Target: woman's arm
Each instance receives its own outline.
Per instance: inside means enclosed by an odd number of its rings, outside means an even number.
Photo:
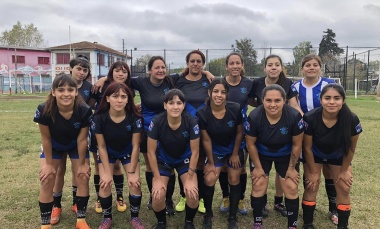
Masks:
[[[39,176],[40,181],[43,182],[48,176],[52,174],[54,175],[56,172],[53,165],[53,158],[52,153],[53,155],[52,149],[51,136],[50,132],[49,127],[42,124],[39,124],[39,126],[41,137],[43,152],[45,156],[45,158],[46,164],[40,169]]]
[[[134,173],[138,164],[139,156],[140,152],[139,151],[139,145],[141,137],[141,133],[139,132],[137,133],[133,133],[132,142],[132,147],[131,162],[130,164],[128,173]]]
[[[193,140],[190,140],[190,148],[192,153],[191,154],[190,162],[189,165],[189,169],[190,175],[194,175],[195,171],[196,173],[196,168],[199,157],[199,148],[200,140],[201,139],[197,138]],[[190,172],[191,171],[193,172]]]
[[[81,128],[80,132],[77,138],[77,143],[79,159],[79,163],[78,172],[77,176],[83,175],[88,179],[90,178],[91,174],[90,168],[89,164],[86,163],[86,155],[88,152],[88,135],[89,127],[87,126],[88,127]]]
[[[240,164],[239,153],[240,148],[243,138],[243,125],[241,124],[237,126],[237,131],[235,139],[235,143],[234,145],[232,154],[230,158],[230,164],[236,169],[240,168]]]
[[[215,165],[213,159],[212,147],[212,143],[211,139],[206,130],[201,130],[202,142],[207,158],[207,163],[204,168],[204,172],[205,176],[209,173],[212,172],[217,176]]]
[[[104,77],[100,78],[97,82],[96,81],[92,87],[92,93],[97,94],[98,90],[100,92],[102,92],[102,89],[107,79],[107,77]]]
[[[290,98],[288,102],[290,106],[298,110],[301,114],[303,116],[304,114],[298,103],[296,96],[292,97],[291,100]]]
[[[266,178],[266,175],[262,167],[259,157],[257,148],[255,144],[256,144],[257,137],[253,137],[248,135],[246,135],[246,143],[247,147],[250,157],[251,162],[254,164],[254,168],[252,172],[251,173],[252,182],[253,186],[257,181],[263,177]]]
[[[113,171],[111,171],[109,162],[108,153],[106,147],[105,139],[103,134],[95,134],[98,146],[99,157],[101,162],[103,162],[98,166],[102,166],[104,171],[104,174],[100,174],[100,181],[99,185],[104,189],[110,186],[111,186],[113,178]]]
[[[354,155],[358,139],[359,139],[359,134],[352,137],[351,136],[352,142],[352,146],[347,155],[344,156],[340,172],[338,176],[337,183],[340,181],[344,182],[347,186],[351,187],[352,183],[352,175],[349,169],[350,166]]]

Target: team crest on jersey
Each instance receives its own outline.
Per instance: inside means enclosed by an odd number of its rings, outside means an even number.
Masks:
[[[288,128],[287,127],[284,127],[280,128],[281,135],[282,134],[284,135],[288,134]]]
[[[164,91],[165,95],[170,89],[169,88],[165,88]]]
[[[250,123],[247,121],[245,121],[244,124],[244,128],[246,131],[250,131]]]
[[[35,118],[38,118],[36,119],[40,118],[41,113],[39,113],[41,112],[37,109],[35,113]]]
[[[195,134],[199,134],[199,128],[198,124],[196,125],[195,125],[193,129]]]
[[[152,130],[154,126],[154,123],[151,121],[149,126],[148,129],[149,131],[153,131]]]
[[[231,120],[227,123],[229,127],[233,127],[235,125],[235,121]]]
[[[316,93],[315,96],[316,98],[320,99],[320,93]]]
[[[307,122],[303,120],[304,128],[307,129],[308,129],[308,123]]]
[[[355,128],[357,133],[361,132],[362,130],[361,124],[359,123]]]
[[[136,124],[137,128],[141,128],[142,126],[142,120],[140,119],[139,118],[136,122]]]
[[[303,129],[304,127],[304,122],[302,118],[298,123],[298,125],[299,129]]]
[[[78,129],[80,128],[81,124],[80,122],[75,122],[74,125],[75,128]]]
[[[246,94],[247,92],[247,88],[243,87],[241,88],[240,89],[240,90],[242,94]]]
[[[86,96],[89,96],[90,92],[89,90],[85,90],[84,93]]]
[[[90,125],[91,130],[95,130],[96,125],[95,122],[91,121],[91,127]]]
[[[131,129],[131,125],[127,125],[126,127],[127,131],[131,131],[132,127]]]
[[[189,135],[190,134],[186,131],[185,131],[182,133],[183,137],[187,138]]]
[[[297,92],[297,89],[296,88],[292,86],[291,88],[293,92]]]
[[[202,86],[206,88],[208,88],[209,84],[206,82],[202,82]]]

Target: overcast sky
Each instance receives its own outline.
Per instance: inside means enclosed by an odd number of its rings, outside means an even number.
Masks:
[[[331,28],[336,34],[336,40],[341,47],[380,47],[380,0],[274,0],[270,1],[238,0],[233,1],[215,0],[192,1],[170,0],[121,0],[117,1],[85,0],[1,0],[0,11],[0,31],[10,30],[17,21],[27,24],[32,23],[41,31],[48,46],[55,46],[69,43],[69,25],[71,29],[71,42],[88,41],[95,41],[99,43],[121,51],[123,38],[127,49],[135,48],[139,50],[188,49],[226,49],[221,53],[228,53],[235,41],[247,37],[251,39],[255,48],[269,47],[278,48],[292,48],[302,41],[311,41],[312,45],[317,48],[326,29]],[[292,60],[291,50],[272,49],[272,53],[282,54],[285,63]],[[263,55],[260,49],[258,55]],[[350,50],[351,53],[360,50]]]

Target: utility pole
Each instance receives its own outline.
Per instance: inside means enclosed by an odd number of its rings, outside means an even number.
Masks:
[[[125,46],[124,39],[122,39],[122,45],[123,49],[122,47],[123,53],[127,54],[126,49],[125,51]]]

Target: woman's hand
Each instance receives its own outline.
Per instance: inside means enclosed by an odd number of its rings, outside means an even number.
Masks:
[[[299,183],[300,176],[296,169],[293,167],[289,167],[287,171],[284,179],[288,179],[288,178],[292,180],[297,186]]]
[[[154,198],[160,200],[161,195],[161,191],[166,191],[167,188],[162,181],[160,176],[158,177],[153,177],[153,181],[152,194],[152,198]]]
[[[98,81],[93,84],[92,89],[93,90],[91,90],[93,94],[97,94],[97,92],[101,93],[102,91],[103,85],[104,87],[105,80],[99,79]]]
[[[187,179],[185,185],[184,184],[184,189],[186,196],[190,197],[192,199],[197,199],[198,197],[198,189],[196,179],[194,177],[194,173],[193,175],[187,174],[186,179]]]
[[[313,191],[315,191],[315,190],[319,185],[320,181],[318,173],[310,173],[306,178],[306,179],[305,183],[306,181],[307,188]]]
[[[111,185],[113,180],[113,176],[109,173],[105,173],[100,176],[100,180],[99,182],[100,188],[105,189],[112,186]]]
[[[267,177],[263,169],[261,168],[257,168],[255,167],[251,173],[252,184],[254,185],[260,178],[267,178]]]
[[[139,175],[136,173],[128,173],[127,176],[128,180],[128,184],[130,187],[134,187],[138,188],[141,184],[141,181]]]
[[[353,177],[350,171],[346,170],[347,171],[340,171],[340,173],[338,175],[338,181],[337,179],[336,183],[340,182],[344,182],[344,184],[345,184],[349,187],[351,187],[353,183]]]
[[[218,175],[216,171],[216,168],[214,164],[212,162],[212,164],[209,162],[208,161],[204,168],[204,176],[206,176],[210,173],[213,172],[217,178]]]
[[[239,169],[241,165],[240,162],[239,155],[237,154],[232,154],[229,159],[229,163],[231,164],[234,169]]]
[[[79,177],[81,174],[87,176],[85,177],[89,179],[91,175],[91,168],[88,164],[84,163],[86,164],[79,165],[78,168],[78,172],[77,176]]]
[[[54,165],[46,164],[40,169],[39,176],[39,178],[41,182],[45,181],[46,178],[50,175],[55,175],[56,173],[56,171],[53,166]]]

